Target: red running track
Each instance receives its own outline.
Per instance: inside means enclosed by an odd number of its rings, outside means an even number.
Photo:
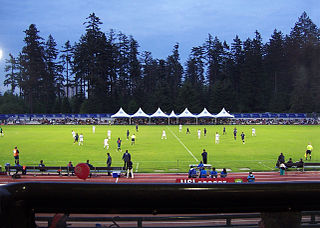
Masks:
[[[26,175],[21,175],[21,178],[17,179],[13,179],[11,176],[3,175],[0,176],[0,184],[5,184],[9,183],[38,181],[45,182],[83,182],[91,183],[89,182],[110,183],[175,183],[177,178],[187,178],[187,174],[180,174],[146,173],[135,173],[133,179],[124,177],[114,178],[111,176],[100,175],[94,176],[85,180],[81,180],[75,176],[68,176],[46,175],[42,175],[40,174],[36,176],[30,174]],[[291,171],[286,173],[286,175],[282,176],[279,175],[279,172],[255,172],[256,182],[281,182],[304,181],[320,181],[320,171],[295,172]],[[229,173],[227,177],[247,177],[248,172],[242,172],[240,173]]]

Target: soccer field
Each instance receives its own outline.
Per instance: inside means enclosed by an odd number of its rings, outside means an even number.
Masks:
[[[247,170],[258,171],[269,171],[274,169],[277,158],[281,151],[285,155],[286,161],[291,157],[295,161],[303,158],[308,142],[311,142],[314,148],[312,155],[312,162],[320,162],[319,148],[320,144],[320,126],[252,126],[240,125],[236,126],[226,125],[226,135],[222,135],[223,125],[212,125],[184,126],[181,133],[178,126],[140,126],[137,133],[134,125],[120,126],[97,125],[94,134],[90,125],[60,125],[52,126],[48,125],[32,126],[2,126],[5,136],[0,137],[0,160],[2,167],[6,163],[14,164],[13,149],[17,145],[20,152],[20,164],[25,165],[38,165],[41,158],[47,166],[66,165],[70,160],[75,165],[88,159],[95,166],[105,166],[107,151],[111,154],[113,161],[112,166],[123,166],[122,156],[126,148],[131,154],[135,172],[187,172],[190,164],[198,164],[202,160],[201,153],[204,148],[208,153],[208,163],[217,168],[228,168],[234,172]],[[73,144],[72,130],[78,133],[84,133],[84,146]],[[103,142],[109,129],[112,133],[109,142],[110,148],[107,150],[103,148]],[[130,139],[126,141],[126,134],[127,130],[136,135],[136,145],[131,145]],[[117,137],[122,138],[122,152],[117,152]],[[214,140],[216,131],[220,134],[220,143],[216,145]],[[233,127],[238,129],[238,135],[235,141],[233,137]],[[245,144],[242,144],[240,133],[245,132]],[[161,139],[163,129],[166,131],[167,139]],[[256,128],[256,136],[251,136],[252,127]],[[207,136],[203,136],[203,128],[207,128]],[[202,132],[200,140],[197,134],[199,128]],[[192,134],[186,134],[187,126]]]

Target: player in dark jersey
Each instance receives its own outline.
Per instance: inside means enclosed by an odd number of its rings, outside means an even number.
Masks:
[[[233,132],[234,136],[235,141],[236,140],[237,134],[237,129],[235,127]]]
[[[241,137],[243,144],[245,144],[245,136],[244,132],[242,132]]]

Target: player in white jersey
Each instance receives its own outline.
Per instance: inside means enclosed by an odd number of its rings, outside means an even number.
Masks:
[[[256,136],[256,132],[255,128],[252,128],[252,136]]]
[[[198,134],[198,139],[200,139],[201,135],[201,130],[199,128],[197,132]]]
[[[72,129],[72,135],[75,140],[75,138],[76,134]]]
[[[162,135],[161,139],[167,139],[165,130],[162,131]]]
[[[82,132],[79,136],[79,146],[82,145],[83,145],[84,139]]]
[[[219,140],[220,136],[218,133],[219,132],[216,132],[215,139],[215,143],[218,144],[219,144]]]
[[[108,138],[105,138],[104,141],[104,148],[110,149],[109,148]]]
[[[95,133],[95,126],[93,126],[92,129],[93,133]]]
[[[179,132],[183,131],[182,130],[182,125],[180,123],[179,128]]]
[[[108,130],[107,133],[108,138],[110,141],[111,137],[111,130]]]

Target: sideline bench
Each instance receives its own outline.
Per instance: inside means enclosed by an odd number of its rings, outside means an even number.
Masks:
[[[190,164],[189,167],[190,169],[192,167],[196,169],[199,169],[198,164]],[[210,164],[202,164],[205,166],[202,166],[206,169],[211,169],[212,167],[212,165]]]
[[[303,170],[304,172],[307,168],[307,170],[315,170],[320,169],[320,163],[313,163],[309,162],[311,163],[304,163]]]
[[[297,162],[290,164],[291,163],[287,164],[289,163],[284,163],[286,167],[286,170],[296,170],[300,171],[299,170],[303,171],[308,170],[315,170],[320,169],[320,163],[303,162],[305,163],[301,164],[300,162]]]
[[[40,174],[44,175],[45,174],[49,175],[51,174],[62,175],[66,175],[71,176],[69,175],[74,175],[74,168],[76,167],[58,166],[47,166],[43,167],[35,166],[22,166],[27,174],[31,173],[35,175]],[[115,172],[120,173],[126,172],[127,171],[122,168],[124,167],[93,167],[90,171],[91,175],[94,174],[98,175],[99,174],[106,174]],[[5,169],[7,173],[7,175],[11,175],[11,173],[15,173],[17,171],[17,167],[15,166],[5,166]],[[23,170],[21,169],[18,171],[20,172]]]

